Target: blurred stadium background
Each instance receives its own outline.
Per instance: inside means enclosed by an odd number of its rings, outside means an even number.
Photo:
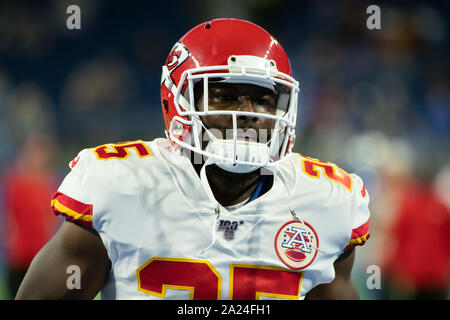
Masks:
[[[23,268],[32,251],[55,232],[57,226],[48,206],[51,194],[69,170],[68,163],[81,149],[105,143],[138,139],[150,140],[164,135],[159,96],[160,70],[172,45],[190,28],[211,18],[230,17],[247,19],[262,26],[280,41],[290,57],[295,76],[302,84],[295,152],[336,163],[348,172],[354,172],[363,177],[371,197],[371,238],[363,248],[357,250],[357,259],[353,273],[362,299],[395,299],[448,298],[450,256],[449,225],[450,194],[449,121],[449,34],[448,19],[450,3],[446,1],[369,1],[208,0],[180,1],[55,0],[51,1],[0,1],[0,234],[2,238],[0,256],[0,299],[10,299],[13,295],[8,288],[13,270]],[[381,30],[368,30],[366,7],[375,3],[381,8]],[[76,3],[81,9],[81,30],[68,30],[66,7]],[[369,277],[375,275],[371,266],[380,269],[381,283]]]

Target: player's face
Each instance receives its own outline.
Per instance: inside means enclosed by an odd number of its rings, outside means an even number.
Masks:
[[[269,89],[251,84],[210,83],[208,86],[208,107],[210,111],[217,111],[221,110],[232,111],[234,110],[239,111],[252,112],[275,115],[277,99],[277,93]],[[274,128],[275,120],[256,116],[247,116],[239,115],[237,117],[238,139],[252,140],[265,143],[270,140],[271,130]],[[203,124],[215,134],[223,135],[219,138],[232,139],[232,133],[233,123],[232,116],[228,115],[210,115],[201,117]],[[204,111],[204,102],[203,87],[199,86],[197,93],[196,106],[199,111]]]

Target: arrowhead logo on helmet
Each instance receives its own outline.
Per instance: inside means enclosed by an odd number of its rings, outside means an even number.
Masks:
[[[189,52],[185,45],[181,42],[177,42],[173,47],[168,57],[167,63],[166,64],[169,71],[171,73],[185,61],[189,56]]]

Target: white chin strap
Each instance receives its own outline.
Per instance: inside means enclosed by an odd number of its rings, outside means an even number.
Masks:
[[[268,146],[264,144],[251,141],[238,140],[235,144],[233,140],[216,139],[209,142],[205,151],[218,157],[210,157],[208,161],[215,164],[224,170],[236,173],[246,173],[254,171],[268,164],[270,150]]]

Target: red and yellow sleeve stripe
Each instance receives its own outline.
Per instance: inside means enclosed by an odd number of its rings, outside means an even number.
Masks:
[[[343,250],[347,250],[355,247],[364,245],[366,241],[370,238],[370,234],[369,229],[370,220],[367,221],[367,222],[359,227],[352,230],[351,238],[350,239],[345,249]]]
[[[85,204],[70,197],[60,192],[56,192],[52,198],[51,203],[51,207],[55,215],[60,215],[64,216],[68,220],[77,222],[85,226],[93,228],[93,217],[92,213],[93,206],[90,204]]]

